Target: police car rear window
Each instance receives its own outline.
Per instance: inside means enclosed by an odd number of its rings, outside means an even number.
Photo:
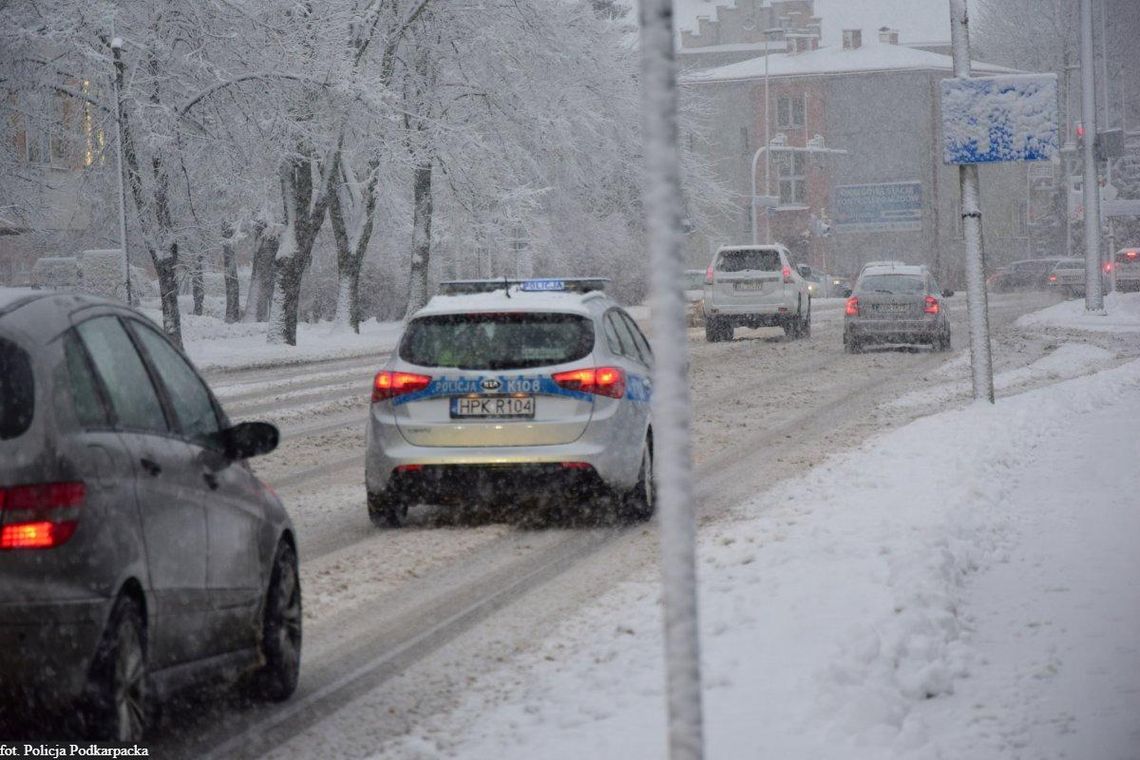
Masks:
[[[716,269],[720,272],[763,271],[780,271],[782,266],[779,254],[776,250],[739,250],[735,251],[722,251],[719,255]]]
[[[468,313],[419,317],[409,322],[399,348],[399,356],[404,361],[421,366],[479,370],[497,370],[520,369],[561,364],[587,357],[594,348],[594,332],[592,322],[584,316],[564,313]]]
[[[23,434],[31,425],[34,411],[34,379],[29,354],[12,341],[0,337],[0,440],[16,438]]]

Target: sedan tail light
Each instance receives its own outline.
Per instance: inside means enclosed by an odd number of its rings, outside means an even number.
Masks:
[[[373,403],[426,389],[432,380],[430,376],[404,372],[395,372],[384,370],[377,373],[374,379],[371,397]]]
[[[575,370],[553,374],[552,378],[556,384],[566,389],[615,398],[621,398],[625,395],[626,383],[625,373],[622,369],[614,367],[600,367]]]
[[[845,316],[857,317],[860,313],[858,297],[852,296],[846,300],[845,307]]]
[[[78,525],[79,511],[85,500],[86,490],[83,482],[63,482],[57,483],[22,485],[0,489],[0,550],[54,548],[67,542],[73,535]]]
[[[1055,274],[1051,274],[1048,278],[1049,282],[1055,282],[1057,281],[1057,277]]]
[[[927,314],[938,314],[940,310],[940,305],[937,299],[933,296],[927,295],[924,299],[924,306],[923,311]]]

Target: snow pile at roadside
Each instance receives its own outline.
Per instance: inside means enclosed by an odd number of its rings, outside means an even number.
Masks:
[[[314,324],[299,322],[297,328],[297,345],[293,347],[271,344],[266,341],[267,327],[265,323],[227,323],[213,316],[195,316],[186,309],[181,316],[184,349],[200,370],[284,365],[319,360],[385,353],[393,349],[403,328],[403,323],[399,321],[378,323],[372,320],[361,322],[359,335],[348,328],[324,322]],[[159,325],[163,324],[161,310],[143,307],[142,312]]]
[[[1058,443],[1102,417],[1140,417],[1140,362],[1135,362],[988,405],[977,404],[922,419],[824,463],[806,477],[783,483],[702,534],[699,549],[708,757],[917,758],[1015,756],[1036,716],[988,712],[1022,702],[998,693],[982,693],[964,707],[954,702],[954,690],[990,683],[991,667],[971,636],[994,620],[972,620],[965,611],[986,577],[1016,558],[1019,545],[1035,536],[1043,505],[1068,515],[1075,505],[1057,501],[1047,480],[1055,476],[1131,516],[1136,504],[1129,479],[1091,478]],[[665,757],[664,684],[657,581],[620,586],[569,622],[560,636],[477,684],[459,711],[426,721],[412,735],[383,747],[378,757],[549,758]],[[1093,637],[1117,670],[1139,676],[1133,635],[1139,574],[1095,574],[1107,559],[1055,525],[1052,546],[1069,564],[1086,568],[1103,607],[1088,609],[1075,599],[1085,628],[1057,627],[1047,652],[1087,651]],[[1113,439],[1091,431],[1084,438],[1134,461],[1140,449],[1128,426],[1116,426]],[[1010,590],[995,616],[1026,606],[1028,583]],[[1096,742],[1075,718],[1052,727],[1045,746],[1066,731]],[[1123,691],[1105,696],[1127,717],[1140,698]],[[1096,693],[1089,674],[1076,674],[1074,693]],[[1036,689],[1048,689],[1048,667],[1025,681]],[[1119,714],[1108,729],[1122,730]]]
[[[1101,347],[1082,343],[1064,343],[1052,352],[1026,366],[999,373],[994,376],[994,387],[997,392],[1037,382],[1066,379],[1088,374],[1110,366],[1118,360],[1116,354]],[[890,402],[887,406],[898,407],[911,407],[946,403],[956,399],[969,398],[972,394],[972,380],[960,380],[930,387],[908,393]],[[969,371],[969,352],[963,352],[931,374],[938,376],[944,376],[962,369]]]
[[[1019,318],[1015,324],[1019,327],[1061,327],[1092,331],[1113,332],[1140,332],[1140,293],[1126,293],[1114,292],[1106,295],[1104,300],[1106,315],[1090,315],[1086,313],[1084,299],[1069,300],[1040,311],[1028,314]]]

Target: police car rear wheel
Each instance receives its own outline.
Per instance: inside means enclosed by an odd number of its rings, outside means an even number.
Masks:
[[[368,515],[375,526],[383,528],[400,528],[405,524],[408,510],[408,503],[387,493],[368,492]]]
[[[648,439],[643,446],[642,459],[638,477],[638,481],[634,488],[626,494],[623,500],[623,507],[624,517],[631,521],[642,521],[650,519],[655,511],[656,497],[652,473],[653,469],[651,448]]]

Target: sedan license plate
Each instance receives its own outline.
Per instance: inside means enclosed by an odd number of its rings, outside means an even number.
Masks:
[[[533,418],[535,413],[535,397],[531,395],[521,396],[473,396],[451,397],[450,414],[451,418]]]

